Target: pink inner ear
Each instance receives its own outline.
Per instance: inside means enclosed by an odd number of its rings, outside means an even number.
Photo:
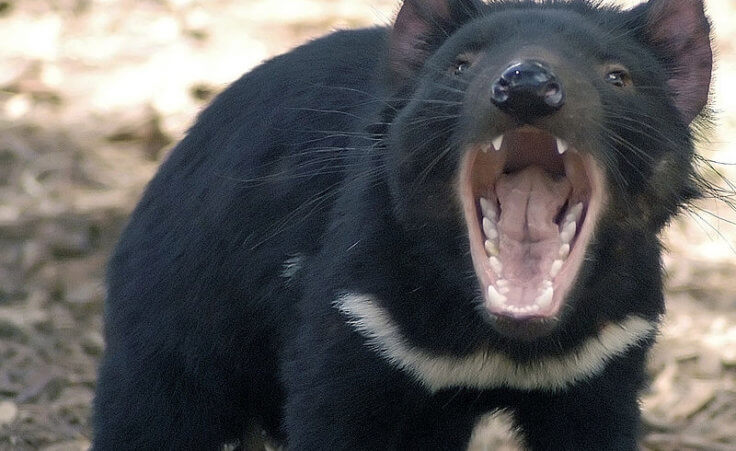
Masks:
[[[674,61],[675,65],[670,76],[669,84],[675,95],[676,105],[685,121],[689,123],[700,113],[707,103],[712,73],[713,57],[710,41],[710,26],[705,14],[702,0],[651,0],[648,17],[648,32],[651,40],[662,47]]]
[[[428,35],[433,29],[449,17],[450,13],[448,0],[405,0],[395,22],[390,38],[389,49],[390,66],[393,73],[401,79],[408,78],[416,66],[420,65],[427,56],[426,50],[421,47],[424,36]]]

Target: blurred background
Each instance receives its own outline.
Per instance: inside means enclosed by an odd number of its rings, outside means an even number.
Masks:
[[[86,450],[90,443],[89,417],[97,363],[103,349],[101,316],[104,290],[102,280],[106,258],[139,195],[170,147],[181,138],[199,110],[226,85],[263,60],[334,29],[390,23],[399,0],[0,0],[0,449]],[[653,382],[643,399],[646,434],[643,445],[648,450],[736,450],[736,229],[732,212],[725,203],[705,201],[666,231],[669,313],[649,367]],[[718,63],[714,89],[715,125],[699,150],[725,178],[706,168],[708,178],[726,188],[736,162],[736,89],[736,20],[736,1],[706,0],[715,28]],[[519,449],[502,417],[479,426],[473,450]]]

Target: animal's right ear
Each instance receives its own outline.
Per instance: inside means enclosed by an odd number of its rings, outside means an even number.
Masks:
[[[422,65],[433,50],[433,43],[449,36],[457,25],[457,15],[461,13],[471,18],[476,12],[476,5],[474,0],[405,0],[399,12],[390,34],[389,43],[389,68],[391,72],[393,81],[401,82],[411,77]]]

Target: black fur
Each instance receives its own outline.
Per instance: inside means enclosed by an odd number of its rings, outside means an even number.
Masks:
[[[421,30],[420,39],[402,47],[402,35],[383,28],[338,32],[280,56],[244,76],[216,99],[172,153],[146,191],[110,262],[106,311],[106,352],[100,371],[94,418],[96,450],[153,449],[215,449],[257,427],[292,449],[316,450],[465,449],[477,418],[498,408],[512,412],[523,440],[533,449],[636,449],[639,413],[636,397],[644,382],[644,363],[651,338],[612,361],[600,372],[565,390],[453,387],[433,392],[383,358],[332,304],[342,292],[374,295],[413,347],[434,355],[463,356],[486,346],[523,364],[548,356],[561,356],[598,333],[602,324],[616,323],[633,314],[656,323],[664,310],[658,231],[696,192],[691,131],[677,108],[677,96],[666,83],[678,66],[678,53],[650,40],[650,4],[627,12],[582,1],[501,1],[486,4],[473,0],[431,2],[408,24]],[[478,286],[468,254],[468,238],[453,187],[464,145],[491,133],[487,120],[497,114],[484,92],[466,93],[474,76],[482,76],[482,67],[457,78],[450,69],[459,53],[469,51],[501,59],[527,41],[566,56],[573,70],[588,82],[599,100],[587,110],[596,113],[555,127],[578,127],[598,143],[595,157],[605,168],[610,198],[583,269],[557,326],[547,335],[527,342],[499,332],[478,309]],[[606,84],[595,68],[611,60],[628,67],[638,90],[622,94]],[[284,263],[291,258],[302,264],[292,277],[284,277]]]

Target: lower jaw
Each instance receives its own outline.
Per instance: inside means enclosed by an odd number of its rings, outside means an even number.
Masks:
[[[554,261],[546,273],[542,270],[530,272],[530,280],[524,281],[517,276],[514,283],[509,282],[503,272],[504,260],[500,253],[494,254],[493,243],[488,247],[488,239],[483,226],[483,208],[479,205],[482,195],[495,196],[492,188],[477,186],[468,175],[473,169],[475,158],[483,158],[483,153],[478,149],[472,149],[467,152],[462,164],[460,183],[460,194],[469,234],[473,263],[483,294],[483,304],[495,329],[502,334],[513,338],[529,340],[548,334],[555,328],[585,259],[585,253],[590,242],[604,203],[604,175],[591,156],[577,154],[573,157],[588,180],[584,195],[578,193],[573,206],[581,204],[583,211],[577,219],[577,228],[571,235],[560,239],[564,249],[566,240],[570,247],[559,251],[565,258],[554,257]],[[538,294],[530,296],[517,295],[514,299],[512,292],[520,290],[522,284],[533,287],[539,282]],[[560,225],[561,236],[565,225],[564,220]]]

